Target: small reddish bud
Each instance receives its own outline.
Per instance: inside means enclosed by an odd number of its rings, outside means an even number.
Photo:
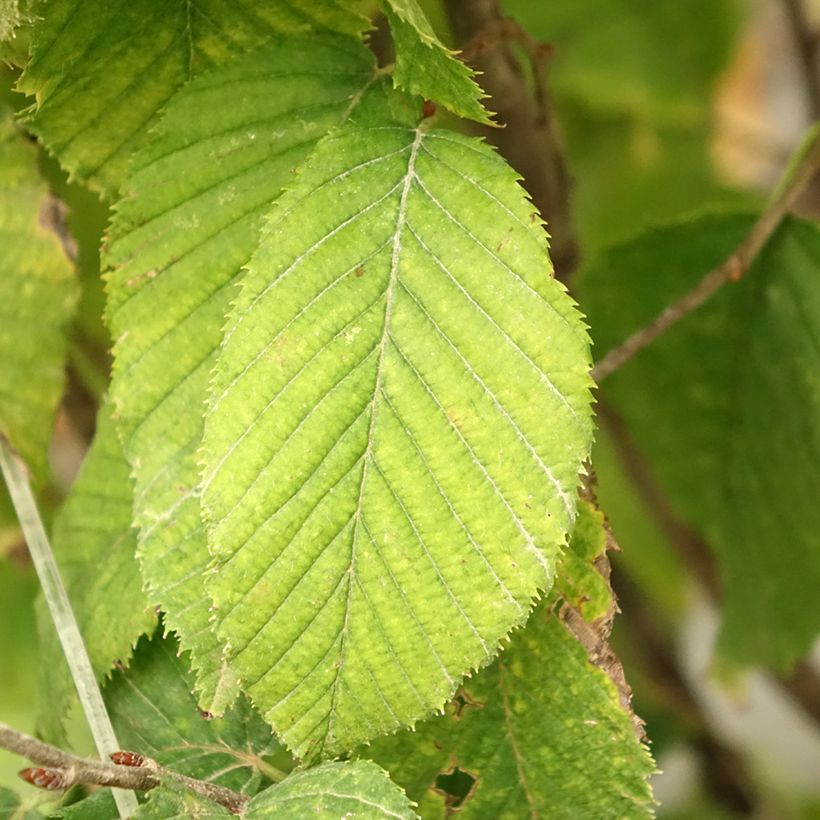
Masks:
[[[199,709],[199,713],[201,718],[208,721],[212,720],[214,717],[213,713],[205,710]]]
[[[437,109],[437,104],[430,100],[424,100],[422,108],[422,118],[425,119],[432,117],[436,113]]]
[[[40,768],[27,768],[19,771],[19,776],[25,781],[37,787],[48,790],[63,790],[69,786],[65,779],[64,773],[59,770]]]
[[[125,751],[118,751],[110,754],[110,758],[115,764],[130,767],[142,767],[145,763],[145,758],[141,755],[137,753]]]

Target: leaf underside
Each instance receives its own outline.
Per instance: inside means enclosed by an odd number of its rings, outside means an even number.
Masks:
[[[225,64],[241,54],[266,44],[273,36],[321,29],[356,35],[368,24],[352,4],[336,0],[215,0],[113,0],[103,3],[92,0],[50,0],[37,10],[42,19],[34,28],[31,59],[17,87],[25,93],[36,95],[36,104],[27,116],[27,125],[73,175],[112,196],[118,192],[131,154],[146,143],[150,125],[156,114],[179,87],[210,67]]]
[[[820,372],[820,299],[816,285],[820,256],[820,229],[813,224],[788,219],[739,282],[729,284],[605,383],[605,396],[625,420],[677,511],[704,534],[718,556],[725,597],[720,645],[727,656],[745,663],[762,663],[785,669],[808,650],[820,630],[820,507],[817,503],[817,465],[820,461],[820,389],[816,373]],[[612,251],[581,283],[600,350],[607,351],[697,282],[705,272],[728,256],[753,224],[751,216],[710,214],[655,230]]]
[[[37,478],[42,478],[46,469],[46,457],[56,409],[62,394],[66,348],[66,328],[70,321],[78,293],[72,267],[63,253],[57,236],[49,227],[55,218],[55,204],[48,198],[46,183],[40,178],[36,165],[36,150],[15,128],[10,116],[0,107],[0,363],[0,434],[10,441]]]
[[[534,600],[552,581],[556,555],[574,521],[576,478],[591,441],[587,337],[574,305],[550,274],[545,235],[512,172],[494,152],[473,139],[390,124],[345,130],[324,140],[272,212],[231,314],[213,380],[203,448],[203,502],[217,566],[208,586],[230,663],[275,729],[301,758],[337,754],[375,736],[408,725],[444,704],[463,674],[490,661],[508,630],[526,618]]]
[[[140,529],[139,559],[153,600],[165,609],[167,624],[178,633],[185,648],[192,650],[202,708],[219,714],[235,695],[235,680],[222,661],[222,650],[210,628],[210,602],[202,585],[209,558],[199,507],[197,453],[203,426],[201,413],[224,322],[242,267],[256,247],[262,217],[318,139],[346,115],[373,77],[373,58],[361,43],[340,35],[290,38],[195,80],[171,101],[151,143],[136,156],[109,234],[107,319],[115,340],[112,396],[119,410],[119,427],[136,482],[135,517]]]

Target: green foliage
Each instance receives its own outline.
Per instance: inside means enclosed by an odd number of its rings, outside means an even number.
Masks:
[[[315,28],[357,33],[367,24],[351,5],[338,0],[320,2],[305,0],[242,0],[236,3],[225,0],[175,0],[159,4],[151,0],[119,0],[101,5],[93,0],[50,0],[39,9],[44,22],[36,27],[31,45],[32,57],[19,84],[19,90],[36,97],[36,104],[27,118],[28,125],[71,173],[111,196],[118,192],[130,155],[145,143],[152,119],[178,88],[209,67],[225,63],[240,54],[262,46],[275,34],[301,32]]]
[[[248,813],[249,820],[266,818],[286,820],[298,820],[305,817],[315,817],[330,820],[337,817],[364,818],[390,817],[410,820],[416,817],[405,794],[393,784],[385,772],[369,760],[352,762],[329,762],[292,775],[280,785],[272,787],[252,799]]]
[[[132,491],[127,465],[110,416],[110,404],[104,404],[99,414],[97,435],[69,497],[54,523],[52,545],[98,680],[104,680],[115,664],[127,664],[136,640],[144,633],[153,631],[157,619],[142,590],[142,581],[135,558],[136,532],[132,528]],[[37,613],[40,639],[40,690],[45,708],[38,726],[39,735],[50,742],[64,742],[62,720],[74,695],[74,687],[54,628],[44,603],[40,600]]]
[[[562,606],[576,607],[558,592],[536,611],[523,631],[514,635],[510,646],[489,669],[463,685],[457,698],[446,708],[446,714],[423,723],[415,731],[376,741],[367,752],[426,809],[424,817],[449,817],[448,806],[467,818],[574,817],[650,817],[652,802],[645,778],[654,769],[650,756],[636,738],[634,727],[623,709],[618,690],[605,671],[593,665],[562,617]],[[578,520],[583,522],[573,538],[572,560],[564,562],[565,582],[580,598],[597,599],[603,586],[607,591],[607,610],[612,607],[611,590],[593,566],[606,541],[600,513],[583,503]],[[456,768],[475,781],[467,795],[448,793],[444,778]],[[576,611],[592,630],[600,630],[603,613],[583,608]]]
[[[0,428],[34,470],[46,522],[60,505],[51,538],[120,743],[177,772],[238,791],[248,798],[247,818],[356,817],[650,817],[652,762],[609,638],[617,605],[609,581],[609,528],[578,483],[588,469],[593,434],[589,339],[584,318],[552,272],[545,228],[512,169],[491,148],[454,130],[434,129],[426,99],[449,111],[440,119],[466,131],[490,122],[474,72],[449,49],[440,0],[168,0],[0,0],[0,56],[24,69],[2,68],[3,100],[22,107],[10,85],[32,96],[16,127],[10,114],[0,122]],[[730,660],[786,670],[805,653],[820,628],[817,481],[820,227],[788,219],[747,272],[603,384],[606,423],[593,458],[600,494],[623,546],[625,621],[620,638],[662,742],[672,730],[720,752],[667,646],[687,596],[686,557],[668,549],[683,521],[717,554],[725,606],[721,650]],[[732,250],[753,217],[718,211],[633,236],[699,202],[747,202],[721,186],[711,168],[711,92],[736,35],[736,3],[636,4],[618,0],[543,4],[506,0],[502,9],[554,46],[541,105],[562,132],[576,189],[574,218],[585,260],[620,237],[633,237],[590,264],[578,287],[600,355],[650,320]],[[56,639],[41,612],[42,735],[69,744],[62,725],[73,691]],[[27,623],[0,628],[1,718],[14,723],[29,676],[13,669],[36,652]],[[140,796],[139,818],[230,817],[230,812],[166,776],[159,788]],[[503,48],[528,94],[543,51],[489,28],[479,48]],[[118,814],[110,791],[74,789],[54,817],[111,820]],[[17,611],[29,607],[29,570],[0,564],[0,598]],[[376,68],[364,8],[389,26],[396,64]],[[18,560],[17,531],[0,496],[0,561]],[[0,817],[37,817],[41,806],[0,789]],[[65,486],[97,416],[98,431],[73,489]],[[62,248],[76,249],[79,289]],[[73,211],[63,220],[48,189]],[[69,386],[52,440],[66,370]],[[47,471],[48,442],[61,459]]]
[[[232,665],[273,726],[301,758],[337,754],[377,735],[411,723],[443,705],[464,673],[487,663],[510,628],[524,620],[536,595],[552,584],[557,553],[574,521],[577,476],[591,439],[587,338],[572,302],[550,274],[544,232],[509,167],[479,142],[443,132],[387,124],[378,128],[350,127],[323,140],[274,209],[230,315],[213,382],[204,442],[204,505],[211,524],[209,538],[219,564],[209,587]]]
[[[179,773],[253,794],[265,780],[272,767],[266,761],[274,755],[279,765],[289,764],[286,756],[281,755],[269,728],[252,709],[245,698],[240,698],[222,718],[213,718],[200,710],[191,692],[193,680],[188,657],[179,653],[177,644],[173,639],[156,637],[152,640],[142,639],[129,669],[114,674],[104,693],[118,739],[123,748],[146,755]]]
[[[15,127],[10,116],[0,109],[0,304],[0,360],[4,363],[0,372],[0,435],[7,438],[38,477],[45,474],[47,445],[51,435],[55,411],[63,389],[63,364],[66,348],[65,330],[70,320],[77,295],[72,269],[63,252],[55,231],[56,203],[48,198],[47,188],[37,172],[35,149]]]
[[[481,103],[482,91],[473,79],[475,72],[444,47],[433,31],[416,0],[381,0],[380,5],[389,22],[396,52],[396,60],[393,74],[395,87],[440,104],[458,115],[484,123],[490,122],[488,113]]]
[[[120,429],[136,481],[135,516],[140,528],[139,555],[152,598],[167,611],[167,621],[193,653],[202,707],[219,714],[236,694],[234,678],[222,663],[222,649],[209,629],[210,603],[202,584],[209,557],[199,513],[197,452],[202,432],[202,416],[191,409],[202,406],[226,314],[242,267],[255,248],[262,217],[321,135],[353,111],[361,95],[374,78],[373,59],[363,46],[352,39],[327,35],[283,40],[191,83],[169,105],[150,144],[137,154],[108,235],[108,322],[116,342],[112,395],[118,409]]]
[[[816,421],[820,414],[818,335],[820,308],[816,284],[820,252],[820,230],[813,224],[791,221],[783,226],[739,283],[729,285],[611,378],[603,393],[623,416],[682,515],[709,539],[719,557],[725,600],[721,647],[736,661],[766,663],[785,670],[807,650],[820,628],[820,552],[815,534],[820,530],[815,477],[820,450]],[[604,352],[692,287],[713,265],[725,259],[749,229],[752,219],[742,214],[707,215],[651,232],[609,253],[584,279],[582,293],[599,349]],[[788,560],[776,545],[788,542]]]
[[[9,789],[0,787],[0,820],[39,820],[44,816],[36,810],[27,807],[17,794]]]

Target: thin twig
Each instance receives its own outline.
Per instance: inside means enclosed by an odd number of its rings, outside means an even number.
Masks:
[[[134,753],[115,752],[113,756],[119,760],[125,759],[130,761],[128,766],[75,756],[0,723],[0,747],[18,754],[46,769],[24,769],[21,775],[29,782],[49,790],[64,789],[80,784],[116,787],[114,794],[120,789],[147,791],[157,787],[165,780],[173,780],[200,796],[220,804],[238,815],[246,808],[250,798],[246,795],[209,782],[188,777],[164,768],[151,759]]]
[[[667,307],[646,326],[628,337],[622,344],[608,352],[592,369],[592,376],[599,384],[670,328],[701,305],[727,282],[739,280],[753,263],[764,246],[791,209],[795,201],[814,177],[820,166],[820,131],[814,128],[795,154],[799,162],[790,164],[777,190],[775,197],[734,252],[721,264],[706,274],[695,287],[677,301]]]
[[[53,621],[96,746],[101,758],[105,758],[119,748],[87,651],[42,523],[25,468],[6,440],[0,435],[0,465],[35,567],[51,617]],[[139,808],[132,792],[113,790],[114,798],[121,817],[128,817]]]
[[[813,30],[801,0],[782,0],[796,44],[798,54],[802,67],[812,115],[815,118],[820,118],[820,32]]]
[[[462,56],[480,72],[480,84],[488,96],[487,107],[494,112],[501,128],[476,127],[488,142],[494,145],[523,178],[523,184],[546,222],[551,238],[551,256],[557,277],[566,282],[578,262],[578,248],[571,222],[570,207],[571,180],[552,110],[545,75],[546,64],[551,50],[548,46],[538,43],[515,22],[503,16],[498,0],[445,0],[444,5],[456,40],[463,49]],[[510,41],[517,42],[529,59],[533,81],[532,86],[509,45]]]

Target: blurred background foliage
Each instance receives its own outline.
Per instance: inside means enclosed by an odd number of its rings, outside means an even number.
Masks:
[[[598,357],[630,324],[622,314],[616,321],[610,313],[623,309],[597,282],[628,270],[629,253],[609,250],[657,226],[707,208],[714,212],[758,212],[789,155],[819,111],[814,111],[784,0],[577,0],[571,3],[503,0],[503,11],[550,48],[547,80],[572,180],[572,215],[582,260],[572,284],[593,321],[606,328]],[[720,618],[709,585],[718,584],[710,544],[683,519],[687,500],[670,499],[654,480],[656,472],[605,394],[593,462],[600,499],[622,550],[614,559],[614,585],[622,606],[613,635],[662,774],[655,777],[660,816],[674,818],[820,818],[820,700],[811,711],[812,660],[781,664],[776,672],[715,661],[713,648]],[[48,518],[59,508],[93,435],[95,412],[107,384],[109,340],[101,318],[104,295],[99,273],[99,247],[108,217],[108,206],[87,190],[68,181],[51,158],[41,155],[42,171],[69,210],[68,225],[78,245],[77,262],[83,289],[70,346],[68,388],[58,416],[51,453],[52,478],[39,491],[41,505]],[[37,585],[4,490],[0,490],[0,602],[14,617],[0,620],[0,719],[29,732],[36,723],[37,642],[33,606]],[[29,101],[12,91],[18,70],[0,66],[0,101],[20,110]],[[640,372],[633,373],[627,389],[637,418],[664,407],[649,398],[642,403]],[[19,760],[0,751],[0,784],[18,787]],[[663,291],[638,285],[629,293],[638,306],[664,302]],[[448,21],[439,0],[421,3],[445,40]],[[669,252],[678,255],[672,269],[683,274],[689,256],[684,236]],[[68,728],[74,746],[83,752],[90,747],[78,720]],[[820,2],[804,0],[805,14],[820,31]],[[707,507],[713,486],[700,487]],[[23,33],[14,51],[26,51]],[[793,697],[802,684],[803,704]]]

